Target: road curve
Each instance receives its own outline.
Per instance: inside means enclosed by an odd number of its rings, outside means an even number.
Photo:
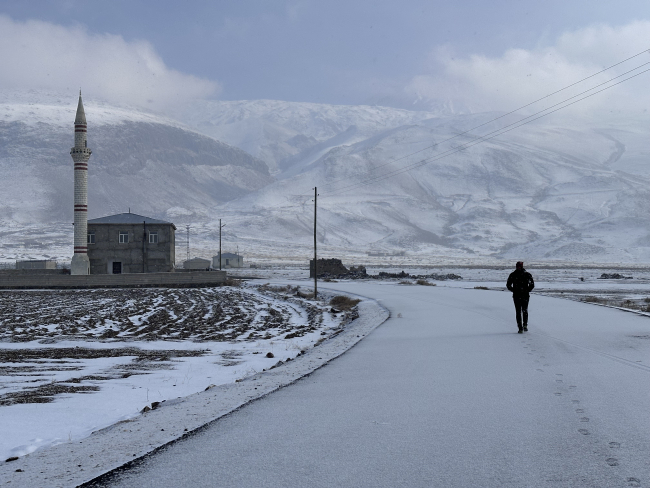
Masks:
[[[234,412],[188,438],[175,443],[130,467],[98,480],[93,486],[146,487],[194,486],[199,487],[319,487],[532,486],[565,487],[588,486],[650,486],[650,319],[632,314],[550,297],[532,296],[530,310],[530,333],[517,335],[511,298],[504,292],[374,283],[337,283],[328,287],[377,298],[393,316],[347,353],[308,376]]]

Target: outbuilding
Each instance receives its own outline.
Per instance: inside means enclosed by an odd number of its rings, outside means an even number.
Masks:
[[[183,266],[184,269],[197,270],[208,270],[211,264],[210,260],[196,257],[191,259],[184,261]]]
[[[56,269],[57,265],[56,261],[52,260],[28,260],[24,261],[16,261],[16,270],[35,270],[52,269]]]
[[[213,268],[217,269],[238,268],[243,268],[243,256],[237,254],[231,253],[223,253],[221,257],[221,266],[219,266],[219,255],[213,257]]]

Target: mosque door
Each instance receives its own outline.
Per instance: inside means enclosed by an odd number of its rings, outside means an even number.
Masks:
[[[121,274],[122,272],[122,263],[120,262],[113,262],[113,274]]]

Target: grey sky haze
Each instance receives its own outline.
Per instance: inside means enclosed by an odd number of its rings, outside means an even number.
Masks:
[[[121,38],[125,47],[144,40],[168,70],[212,82],[211,95],[224,99],[273,99],[341,104],[367,103],[382,97],[410,96],[428,90],[450,97],[439,85],[438,77],[446,77],[457,59],[469,60],[473,55],[498,60],[511,48],[535,52],[554,45],[562,34],[600,25],[614,28],[642,21],[641,32],[650,24],[650,2],[643,0],[600,1],[576,0],[517,1],[513,0],[473,1],[304,0],[144,1],[115,0],[110,2],[90,1],[1,0],[0,13],[21,26],[30,20],[38,20],[98,39],[110,35]],[[639,46],[622,46],[604,63],[632,53]],[[640,49],[650,48],[650,31],[644,39],[639,39]],[[586,63],[585,73],[600,62]],[[454,83],[454,90],[462,89],[462,84]]]

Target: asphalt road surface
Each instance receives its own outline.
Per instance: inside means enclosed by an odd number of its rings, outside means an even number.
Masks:
[[[138,487],[424,487],[546,487],[650,487],[650,318],[608,308],[540,296],[531,297],[529,333],[517,334],[512,301],[508,293],[455,288],[358,283],[338,284],[329,287],[379,299],[393,316],[347,353],[294,384],[258,400],[217,421],[191,437],[184,439],[101,481],[101,486]]]

